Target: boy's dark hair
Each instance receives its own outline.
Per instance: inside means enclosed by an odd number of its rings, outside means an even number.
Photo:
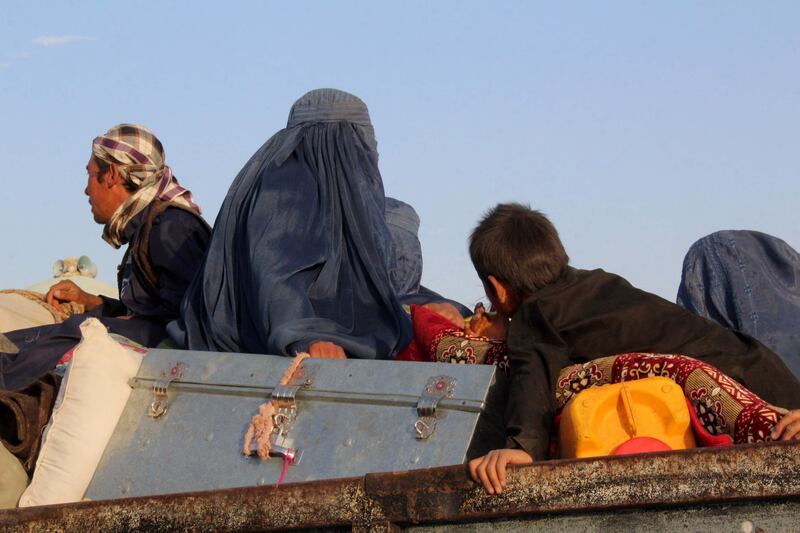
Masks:
[[[521,296],[525,296],[553,282],[561,275],[568,264],[569,259],[560,240],[557,230],[544,214],[529,207],[516,203],[500,204],[488,211],[471,234],[469,249],[472,262],[480,278],[486,283],[490,275],[507,284]]]

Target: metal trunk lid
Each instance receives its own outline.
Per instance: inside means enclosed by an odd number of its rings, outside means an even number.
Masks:
[[[498,420],[482,414],[496,379],[494,366],[355,360],[306,359],[300,367],[309,384],[297,390],[294,402],[297,414],[287,434],[276,443],[303,452],[296,464],[285,466],[280,456],[264,460],[242,455],[244,434],[259,405],[268,400],[293,359],[278,356],[153,349],[148,352],[137,376],[131,380],[133,391],[85,496],[92,500],[249,486],[276,484],[284,472],[284,483],[356,476],[372,472],[398,471],[464,463],[472,442],[492,433],[488,428]],[[423,391],[442,387],[442,382],[453,383],[451,396],[439,399],[434,412],[434,432],[426,439],[418,439],[420,414],[430,414],[431,399],[420,401]],[[167,411],[156,419],[148,415],[155,397],[154,388],[167,387]]]

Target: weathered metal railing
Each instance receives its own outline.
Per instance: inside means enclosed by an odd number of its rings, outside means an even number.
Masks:
[[[302,528],[352,528],[360,530],[379,530],[399,526],[484,521],[505,517],[535,517],[547,513],[584,513],[607,509],[642,509],[657,506],[688,507],[726,502],[800,501],[800,443],[773,443],[722,448],[693,449],[677,452],[544,462],[511,470],[506,491],[500,496],[488,495],[469,480],[464,465],[395,473],[371,474],[361,477],[272,486],[265,486],[60,505],[0,511],[0,531],[245,531]]]

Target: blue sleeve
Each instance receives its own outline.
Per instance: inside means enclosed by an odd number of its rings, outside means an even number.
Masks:
[[[101,295],[97,295],[102,299],[102,305],[99,306],[85,313],[88,315],[98,317],[115,317],[127,315],[127,309],[120,300]]]

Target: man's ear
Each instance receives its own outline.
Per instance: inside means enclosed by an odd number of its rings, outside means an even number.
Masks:
[[[499,280],[494,275],[487,275],[488,283],[492,290],[496,299],[495,303],[498,311],[509,316],[514,313],[519,305],[520,301],[519,295],[506,283]]]
[[[118,184],[122,185],[122,179],[119,170],[118,166],[114,164],[110,164],[107,171],[104,179],[105,179],[106,186],[110,189],[111,188]]]

